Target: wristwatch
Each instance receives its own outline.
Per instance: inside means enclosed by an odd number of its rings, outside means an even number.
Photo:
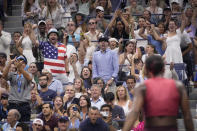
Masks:
[[[114,77],[110,78],[113,80],[114,80]]]

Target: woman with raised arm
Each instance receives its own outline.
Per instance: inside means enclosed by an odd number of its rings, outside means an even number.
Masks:
[[[32,44],[35,43],[36,43],[36,39],[35,34],[32,28],[32,24],[28,22],[26,23],[25,23],[24,27],[24,31],[22,36],[16,44],[16,47],[18,51],[26,57],[28,62],[27,65],[28,65],[33,62],[35,62],[35,59],[32,52]]]

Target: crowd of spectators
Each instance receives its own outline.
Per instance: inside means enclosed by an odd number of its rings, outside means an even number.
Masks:
[[[135,84],[143,81],[147,79],[144,65],[146,58],[152,55],[161,55],[166,64],[164,76],[167,78],[179,79],[183,81],[197,82],[197,77],[193,73],[197,64],[197,0],[171,0],[167,1],[163,0],[70,0],[23,0],[22,5],[22,21],[24,29],[23,32],[16,31],[12,34],[3,30],[3,25],[7,22],[3,18],[6,14],[3,7],[6,0],[0,0],[0,100],[0,112],[1,130],[6,131],[10,130],[25,131],[29,130],[36,131],[73,131],[77,130],[86,131],[92,130],[96,131],[118,130],[122,128],[126,115],[131,111]],[[137,121],[133,130],[142,130],[144,123],[142,112]],[[176,72],[176,65],[186,63],[186,68]]]

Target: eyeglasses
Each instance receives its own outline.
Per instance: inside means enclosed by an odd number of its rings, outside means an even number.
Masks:
[[[89,22],[90,25],[96,24],[96,22]]]

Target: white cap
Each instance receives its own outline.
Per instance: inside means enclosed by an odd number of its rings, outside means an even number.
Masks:
[[[40,20],[38,23],[38,27],[41,23],[44,23],[46,26],[46,22],[44,20]]]
[[[179,0],[173,0],[170,2],[172,3],[170,4],[175,3],[179,4]]]
[[[136,39],[130,39],[129,41],[133,43],[136,43],[137,42]]]
[[[97,10],[103,11],[104,13],[104,8],[101,6],[97,6],[96,9]]]
[[[52,33],[56,33],[58,36],[58,32],[56,28],[51,28],[48,32],[48,36]]]
[[[118,43],[118,40],[115,38],[111,38],[110,37],[109,42],[116,41],[114,42]]]
[[[36,117],[33,121],[33,124],[39,124],[43,126],[43,121],[41,119],[37,118]]]
[[[42,69],[42,73],[51,73],[51,70],[47,69]]]

